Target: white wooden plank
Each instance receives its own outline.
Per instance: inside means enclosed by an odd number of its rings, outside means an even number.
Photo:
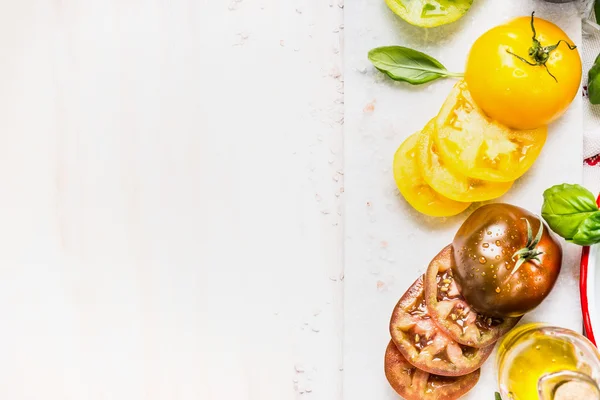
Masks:
[[[0,105],[0,189],[0,303],[3,327],[0,333],[0,399],[122,399],[293,400],[311,388],[311,399],[341,399],[341,220],[338,197],[343,187],[341,131],[342,115],[339,42],[342,11],[338,5],[320,1],[181,0],[0,1]]]

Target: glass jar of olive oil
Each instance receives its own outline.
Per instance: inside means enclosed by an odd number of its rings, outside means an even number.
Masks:
[[[600,400],[600,354],[594,345],[581,335],[571,330],[540,324],[527,324],[513,330],[500,342],[497,355],[497,368],[499,386],[503,400]]]

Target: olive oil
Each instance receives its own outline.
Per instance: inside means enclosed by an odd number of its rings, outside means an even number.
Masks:
[[[549,374],[565,372],[568,376],[570,371],[591,377],[598,378],[597,373],[600,368],[600,361],[597,350],[584,338],[572,331],[559,328],[553,328],[538,324],[528,324],[515,329],[504,338],[500,344],[497,357],[498,378],[501,391],[505,400],[540,400],[538,391],[540,379],[550,376]],[[593,391],[590,399],[596,398]],[[563,379],[563,384],[571,379]]]

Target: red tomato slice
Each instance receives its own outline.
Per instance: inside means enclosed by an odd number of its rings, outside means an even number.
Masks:
[[[479,369],[469,374],[458,377],[448,377],[431,374],[418,369],[409,363],[395,346],[392,341],[388,345],[385,356],[385,374],[388,381],[394,390],[402,397],[407,400],[457,400],[475,386],[479,379],[480,375]]]
[[[483,348],[475,348],[459,344],[443,332],[433,321],[427,310],[424,294],[423,276],[420,276],[402,297],[394,309],[390,323],[390,333],[395,344],[404,357],[413,365],[422,370],[433,374],[445,376],[459,376],[468,374],[479,368],[492,352],[494,345]]]
[[[478,348],[490,346],[517,324],[520,318],[505,318],[489,317],[478,313],[472,309],[459,292],[453,277],[451,268],[453,260],[452,248],[450,244],[442,250],[431,262],[425,275],[425,298],[429,313],[438,327],[455,341],[461,344]],[[493,270],[488,272],[493,274]],[[486,271],[481,273],[485,275]]]

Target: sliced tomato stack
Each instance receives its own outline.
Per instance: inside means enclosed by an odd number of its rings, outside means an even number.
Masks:
[[[456,399],[468,392],[476,384],[479,379],[480,373],[479,369],[466,375],[457,377],[447,377],[428,373],[415,367],[410,363],[405,358],[395,345],[394,342],[390,342],[386,350],[385,359],[385,373],[388,380],[393,388],[398,394],[406,399],[437,400],[447,400]]]
[[[441,329],[430,313],[426,305],[423,277],[420,277],[408,290],[400,300],[393,312],[390,324],[390,331],[392,338],[398,349],[410,363],[421,370],[438,375],[449,376],[461,376],[472,372],[478,369],[491,353],[492,347],[480,348],[471,347],[460,344]]]
[[[453,251],[451,246],[447,246],[432,260],[425,275],[418,278],[400,299],[393,311],[390,323],[391,342],[388,346],[385,357],[385,373],[390,384],[399,395],[408,400],[450,400],[457,399],[474,387],[479,378],[479,369],[492,352],[495,342],[519,322],[519,318],[494,318],[479,314],[469,306],[459,292],[452,276]]]
[[[451,268],[453,260],[451,244],[442,250],[431,262],[425,276],[425,299],[428,310],[439,328],[457,342],[464,345],[480,348],[492,345],[503,335],[515,326],[521,318],[502,318],[485,316],[476,312],[465,300],[459,291],[453,277]],[[486,274],[485,270],[482,274]]]
[[[437,116],[430,121],[421,131],[413,134],[401,145],[394,158],[394,175],[398,188],[408,203],[421,213],[432,216],[452,216],[464,211],[471,203],[495,199],[505,194],[511,187],[514,181],[523,175],[533,164],[538,157],[546,141],[547,133],[547,126],[529,130],[515,130],[489,118],[476,104],[469,91],[465,82],[461,80],[452,90]]]

